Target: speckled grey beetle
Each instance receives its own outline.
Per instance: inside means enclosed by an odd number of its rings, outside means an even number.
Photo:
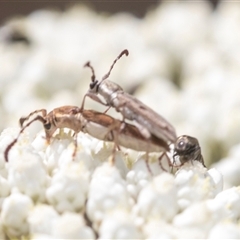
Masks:
[[[109,76],[116,62],[124,55],[128,56],[128,50],[123,50],[120,54],[114,61],[110,68],[109,72],[99,81],[96,79],[93,67],[92,67],[88,61],[85,66],[90,68],[92,72],[91,82],[90,87],[86,95],[84,96],[82,104],[82,108],[84,107],[84,103],[87,96],[100,103],[106,106],[115,108],[117,112],[121,113],[123,117],[123,121],[126,119],[133,121],[136,126],[139,130],[142,135],[147,139],[153,135],[161,139],[167,143],[174,143],[176,139],[176,133],[174,127],[166,120],[160,115],[140,101],[131,95],[123,91],[123,89],[117,84],[107,79]],[[103,97],[104,101],[101,99]]]

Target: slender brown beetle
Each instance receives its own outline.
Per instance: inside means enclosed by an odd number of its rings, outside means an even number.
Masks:
[[[101,140],[114,142],[117,147],[120,146],[132,149],[137,151],[154,152],[162,152],[169,151],[169,147],[167,143],[161,139],[158,138],[153,135],[146,141],[146,140],[135,126],[118,120],[106,114],[97,112],[96,111],[83,109],[75,106],[65,106],[56,108],[47,114],[47,110],[43,109],[37,110],[31,113],[26,117],[20,118],[20,123],[21,129],[17,137],[7,147],[4,154],[6,162],[8,159],[8,153],[17,141],[22,132],[31,124],[36,121],[42,122],[44,129],[47,143],[49,143],[53,135],[57,129],[68,128],[74,131],[75,136],[81,131]],[[75,137],[75,148],[73,155],[74,158],[77,150],[77,142]],[[30,118],[37,114],[33,119],[27,122]],[[25,121],[28,123],[24,125]]]

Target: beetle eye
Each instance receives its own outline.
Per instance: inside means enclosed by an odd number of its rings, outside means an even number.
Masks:
[[[95,81],[90,83],[90,88],[91,90],[94,89],[98,82],[97,80]]]
[[[49,130],[51,127],[51,123],[50,122],[46,124],[44,124],[44,128],[47,130]]]
[[[178,144],[178,148],[180,149],[184,149],[186,145],[184,141],[180,141]]]

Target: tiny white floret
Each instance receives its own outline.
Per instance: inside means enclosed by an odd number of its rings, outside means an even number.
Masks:
[[[171,221],[172,219],[178,211],[176,188],[174,178],[171,174],[167,173],[163,173],[158,176],[154,177],[152,181],[148,183],[148,185],[142,189],[138,196],[137,203],[136,208],[137,206],[139,216],[144,217],[145,221],[152,218],[160,218],[166,221]]]
[[[28,220],[30,231],[29,229],[30,234],[38,234],[51,235],[53,222],[59,217],[59,214],[57,212],[52,206],[43,204],[40,204],[36,206],[29,212]]]
[[[82,163],[72,162],[63,168],[59,169],[52,178],[51,183],[49,187],[46,191],[46,196],[49,203],[56,208],[57,211],[61,213],[65,211],[81,211],[84,206],[87,197],[87,193],[89,177],[89,173],[86,169]]]
[[[28,234],[29,232],[29,225],[27,221],[27,219],[29,212],[32,208],[33,207],[33,203],[31,199],[27,196],[17,192],[15,192],[5,199],[2,206],[1,217],[3,224],[4,227],[9,236],[15,237],[19,237],[19,236]]]
[[[51,236],[56,239],[95,239],[95,235],[92,229],[86,225],[82,216],[78,214],[74,213],[66,212],[65,213],[56,219],[53,224],[52,228],[52,232]]]

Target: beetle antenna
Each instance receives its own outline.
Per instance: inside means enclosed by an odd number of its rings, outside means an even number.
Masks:
[[[22,128],[25,121],[26,121],[33,115],[37,113],[41,112],[43,117],[47,116],[46,115],[46,110],[44,109],[39,109],[41,110],[37,110],[32,112],[26,117],[21,117],[19,120],[20,127]]]
[[[17,137],[8,145],[4,152],[4,157],[6,162],[8,162],[8,154],[11,149],[16,143],[18,140],[20,136],[26,128],[30,125],[35,121],[37,121],[37,120],[42,122],[44,125],[45,121],[45,118],[39,115],[37,116],[32,120],[29,122],[23,127],[22,128],[19,133]]]
[[[83,66],[85,67],[89,67],[92,73],[91,80],[93,82],[95,82],[96,78],[94,69],[90,63],[90,61],[89,61]]]
[[[124,55],[128,56],[129,54],[128,50],[126,49],[122,51],[119,55],[113,62],[107,74],[104,75],[101,81],[101,82],[109,77],[112,70],[117,61]]]

